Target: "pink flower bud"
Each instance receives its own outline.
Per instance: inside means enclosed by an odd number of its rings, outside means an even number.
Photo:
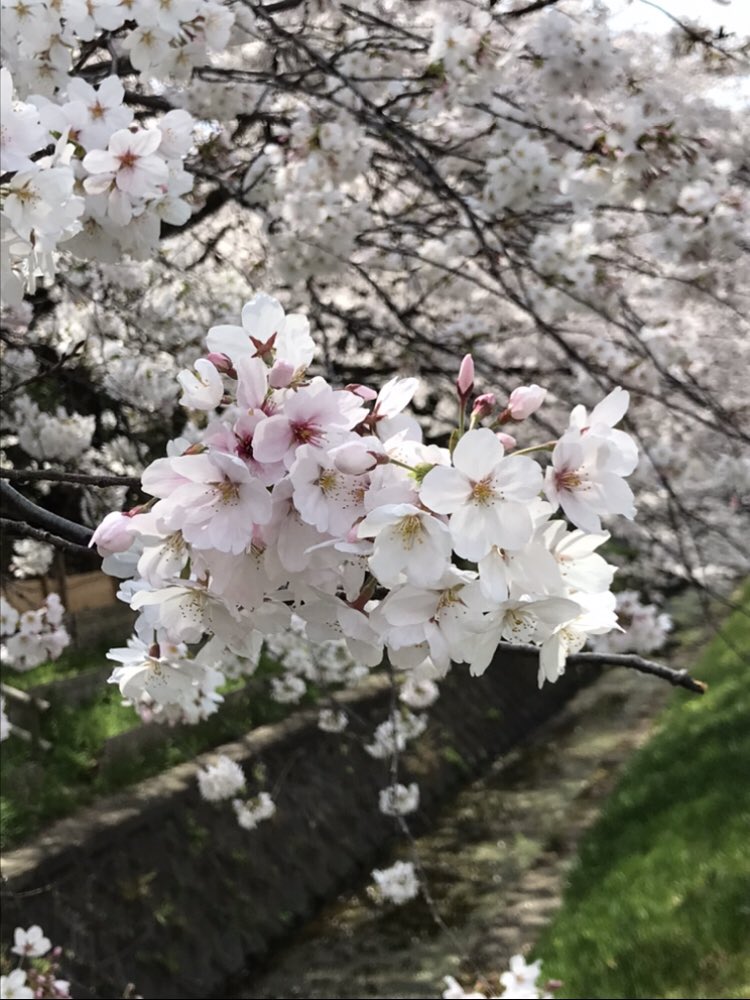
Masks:
[[[378,463],[378,455],[375,449],[379,443],[376,437],[347,442],[332,449],[329,454],[334,466],[338,471],[348,475],[360,475],[373,469]]]
[[[496,404],[496,396],[492,393],[486,393],[477,397],[474,403],[471,415],[472,420],[480,420],[489,415],[493,410]]]
[[[506,451],[515,448],[517,443],[516,439],[513,436],[503,432],[497,432],[496,436]]]
[[[270,386],[275,389],[286,388],[291,382],[295,373],[295,367],[289,362],[280,359],[275,362],[270,370],[268,377],[268,381]]]
[[[230,374],[236,377],[236,373],[232,361],[226,354],[217,352],[211,352],[206,355],[206,359],[222,374]]]
[[[366,386],[359,384],[348,384],[345,388],[345,390],[351,392],[366,401],[371,401],[377,398],[378,394],[376,391]]]
[[[471,354],[466,354],[463,359],[460,366],[458,378],[456,383],[460,399],[466,399],[473,390],[474,382],[474,363]]]
[[[543,403],[546,396],[546,390],[535,384],[519,387],[512,391],[505,413],[512,419],[518,421],[525,419],[539,409]]]
[[[115,511],[108,514],[94,531],[88,547],[96,545],[99,555],[104,556],[126,551],[130,548],[133,538],[133,530],[132,515],[120,513]]]

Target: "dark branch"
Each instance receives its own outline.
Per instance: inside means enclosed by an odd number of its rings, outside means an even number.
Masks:
[[[695,693],[702,694],[706,692],[708,685],[694,678],[684,669],[675,669],[655,661],[648,660],[636,654],[627,654],[584,652],[567,656],[567,663],[588,663],[596,665],[607,665],[627,667],[666,680],[674,686],[682,687]],[[532,653],[538,655],[540,647],[529,644],[513,644],[501,643],[501,648]]]
[[[101,487],[116,486],[140,487],[141,483],[139,477],[87,474],[48,470],[28,470],[0,469],[0,479],[5,479],[15,482],[54,482],[85,485]]]
[[[93,533],[91,529],[53,513],[30,501],[6,482],[0,479],[0,495],[8,502],[25,518],[35,525],[69,542],[75,543],[80,548],[86,550]]]
[[[25,522],[2,517],[0,517],[0,527],[12,534],[16,534],[50,544],[60,549],[80,555],[94,556],[95,550],[68,540],[45,530],[33,527]]]

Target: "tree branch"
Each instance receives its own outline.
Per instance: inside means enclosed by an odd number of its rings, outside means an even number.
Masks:
[[[93,556],[97,554],[94,549],[78,544],[44,530],[32,526],[24,522],[8,518],[0,517],[0,528],[26,537],[30,537],[38,541],[53,545],[57,548],[80,555]]]
[[[707,684],[694,678],[684,669],[675,669],[663,664],[646,659],[636,654],[627,654],[584,652],[567,656],[567,663],[588,663],[596,665],[607,665],[627,667],[666,680],[674,686],[682,687],[695,693],[704,694],[708,688]],[[501,648],[539,655],[540,647],[532,644],[515,644],[501,643]]]
[[[121,485],[136,488],[140,487],[141,482],[138,477],[110,475],[87,474],[50,470],[27,470],[5,469],[0,468],[0,479],[5,479],[16,482],[53,482],[104,487]]]
[[[14,507],[33,524],[37,525],[61,540],[76,544],[78,548],[88,551],[87,547],[93,533],[91,529],[53,513],[30,501],[11,486],[5,480],[0,480],[0,495]],[[11,520],[12,525],[18,523]]]

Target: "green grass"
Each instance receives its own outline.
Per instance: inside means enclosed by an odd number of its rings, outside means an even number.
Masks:
[[[711,685],[706,696],[690,697],[679,691],[662,719],[658,732],[634,759],[583,845],[558,915],[538,945],[535,956],[543,958],[545,973],[565,981],[559,997],[620,998],[750,998],[750,616],[750,587],[746,585],[741,600],[744,611],[735,611],[722,630],[732,647],[718,637],[711,643],[691,672]]]
[[[106,644],[98,647],[86,650],[71,648],[63,652],[57,660],[45,662],[27,672],[17,672],[9,668],[3,670],[2,679],[4,683],[21,690],[28,690],[32,687],[81,673],[109,664],[105,656],[110,646]]]
[[[117,686],[103,685],[101,692],[93,702],[76,707],[54,704],[43,717],[41,735],[54,745],[50,751],[39,750],[34,756],[28,745],[15,738],[5,742],[0,757],[1,790],[0,805],[0,849],[7,850],[23,842],[49,824],[102,796],[116,791],[238,737],[255,726],[280,720],[295,707],[275,703],[264,688],[259,694],[255,682],[252,688],[202,723],[166,731],[164,741],[102,763],[102,749],[106,740],[141,724],[133,709],[124,706]],[[255,676],[267,677],[278,669],[274,663],[264,661]],[[224,693],[242,686],[244,681],[232,681],[220,690]],[[313,701],[316,693],[310,690],[302,704]]]

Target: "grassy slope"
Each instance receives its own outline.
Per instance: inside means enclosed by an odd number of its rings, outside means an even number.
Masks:
[[[0,849],[7,850],[21,843],[53,821],[106,794],[116,791],[238,737],[255,726],[281,719],[289,712],[289,706],[276,703],[267,694],[247,693],[200,724],[170,730],[164,742],[128,754],[104,767],[99,766],[102,749],[106,739],[140,725],[133,708],[123,707],[119,689],[105,684],[94,702],[74,708],[54,703],[43,719],[42,735],[54,745],[50,752],[40,751],[35,760],[27,744],[13,737],[3,744],[0,759],[1,790],[0,805]],[[265,661],[257,673],[262,676],[275,672],[275,665]],[[241,686],[241,682],[229,682],[224,691]],[[302,703],[308,703],[314,699],[310,696]]]
[[[562,909],[536,949],[547,973],[566,982],[558,996],[600,998],[748,998],[750,989],[750,587],[745,586],[741,611],[734,612],[723,630],[733,649],[718,636],[710,645],[691,672],[711,685],[705,697],[687,699],[680,693],[666,712],[656,736],[637,754],[584,844],[565,895]]]

